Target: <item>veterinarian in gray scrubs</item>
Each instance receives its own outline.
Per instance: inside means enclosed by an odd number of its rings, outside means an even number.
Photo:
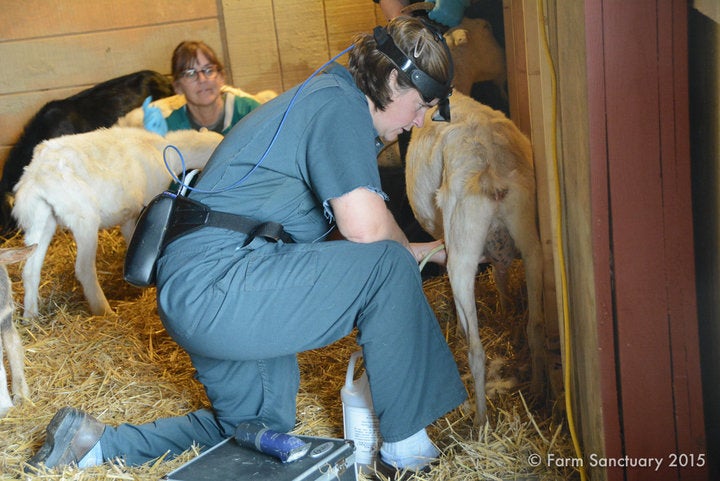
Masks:
[[[422,470],[438,453],[424,428],[467,398],[456,365],[423,292],[418,263],[439,243],[410,244],[385,206],[386,197],[381,189],[376,157],[384,141],[394,141],[400,132],[422,124],[425,112],[449,96],[452,64],[442,37],[415,18],[396,18],[385,28],[356,38],[347,69],[335,63],[305,84],[296,97],[297,87],[253,111],[232,129],[212,156],[190,197],[216,210],[281,224],[294,242],[277,242],[216,227],[201,227],[170,243],[157,264],[157,281],[159,314],[168,332],[188,352],[213,408],[141,425],[106,426],[79,410],[63,408],[50,423],[45,445],[28,464],[55,466],[78,462],[82,467],[121,456],[128,465],[143,463],[167,453],[179,454],[195,443],[209,447],[233,435],[239,422],[258,419],[277,431],[289,431],[295,427],[296,399],[300,378],[296,353],[325,346],[350,334],[357,327],[383,441],[380,457],[386,467]],[[344,240],[324,241],[332,232]],[[431,260],[444,263],[443,250]],[[281,130],[272,142],[284,115]]]

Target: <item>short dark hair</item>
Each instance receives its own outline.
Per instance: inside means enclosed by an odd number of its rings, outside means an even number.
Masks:
[[[388,33],[398,48],[407,56],[412,58],[417,67],[441,84],[449,84],[451,72],[451,60],[445,47],[437,38],[437,33],[430,30],[430,27],[417,18],[400,16],[390,21],[386,28]],[[384,110],[391,100],[392,93],[388,81],[391,72],[398,69],[387,56],[378,50],[376,40],[372,34],[359,34],[353,40],[354,46],[349,55],[348,68],[360,90],[368,96],[379,110]],[[417,89],[409,78],[399,71],[398,83],[401,88]]]

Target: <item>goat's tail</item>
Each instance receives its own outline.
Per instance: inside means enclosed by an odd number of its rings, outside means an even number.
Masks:
[[[38,223],[38,219],[46,217],[48,215],[52,215],[52,208],[48,203],[44,196],[42,189],[35,185],[29,184],[24,184],[22,180],[16,185],[14,202],[11,211],[11,216],[17,228],[26,232]]]
[[[467,185],[467,193],[487,197],[495,201],[503,201],[509,190],[509,183],[507,178],[502,176],[488,163],[485,168],[472,174],[468,180]]]

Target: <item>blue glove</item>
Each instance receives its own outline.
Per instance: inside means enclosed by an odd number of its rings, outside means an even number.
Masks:
[[[465,10],[469,4],[469,0],[432,0],[435,4],[434,8],[428,13],[428,17],[432,20],[447,26],[451,28],[457,26],[461,21],[464,15]]]
[[[149,95],[144,101],[142,106],[144,115],[143,121],[145,129],[163,136],[167,135],[168,129],[166,121],[159,108],[149,105],[153,98]]]

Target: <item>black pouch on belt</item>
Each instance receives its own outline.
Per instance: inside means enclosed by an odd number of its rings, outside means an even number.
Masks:
[[[141,212],[127,250],[124,263],[124,279],[136,287],[148,287],[155,284],[155,265],[165,246],[180,236],[202,227],[211,226],[233,230],[247,234],[246,245],[255,237],[264,237],[274,241],[293,242],[292,238],[285,232],[281,224],[273,222],[260,222],[248,217],[212,210],[203,204],[176,193],[165,191],[154,198]]]

